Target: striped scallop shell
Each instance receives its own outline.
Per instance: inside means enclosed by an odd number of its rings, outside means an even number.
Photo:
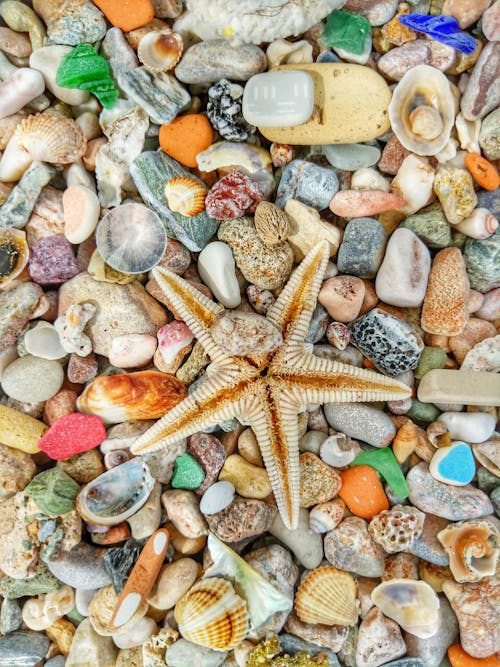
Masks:
[[[203,211],[205,207],[205,200],[207,191],[203,184],[188,177],[182,176],[173,178],[169,180],[165,187],[165,195],[169,207],[172,211],[180,213],[187,216],[193,216]]]
[[[356,600],[356,583],[351,575],[332,566],[316,568],[304,578],[297,590],[294,603],[295,609],[300,620],[306,623],[317,624],[351,626],[355,623],[358,617],[358,610]]]
[[[167,71],[173,69],[180,59],[183,51],[183,41],[181,36],[177,33],[169,29],[147,32],[141,39],[138,45],[137,52],[138,58],[147,69],[153,72]]]
[[[221,578],[214,577],[200,579],[177,603],[175,609],[175,617],[180,631],[184,638],[196,644],[218,650],[230,650],[239,644],[245,637],[249,629],[249,615],[247,609],[247,603],[235,592],[231,583]]]
[[[19,146],[29,153],[30,157],[34,160],[57,164],[66,164],[75,162],[84,155],[87,145],[87,140],[82,130],[75,121],[60,114],[52,112],[38,114],[29,116],[20,122],[16,129],[14,136]]]

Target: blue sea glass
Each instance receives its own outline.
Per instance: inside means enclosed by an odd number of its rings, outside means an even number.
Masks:
[[[477,46],[476,40],[469,34],[461,30],[457,21],[454,17],[445,15],[435,16],[414,13],[397,16],[401,23],[407,27],[417,31],[428,35],[437,41],[448,45],[468,55],[474,52]]]

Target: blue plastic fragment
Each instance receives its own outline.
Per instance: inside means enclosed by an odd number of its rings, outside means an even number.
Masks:
[[[435,39],[435,40],[448,45],[468,55],[474,52],[477,47],[477,42],[472,36],[461,30],[457,21],[454,17],[445,15],[436,16],[414,13],[401,15],[398,17],[401,23],[407,27],[419,32],[424,33]]]

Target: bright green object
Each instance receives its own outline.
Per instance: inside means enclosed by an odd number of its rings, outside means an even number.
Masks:
[[[361,54],[364,50],[367,36],[370,34],[371,28],[369,21],[360,15],[340,10],[334,10],[328,15],[321,39],[325,45],[338,49],[342,49],[355,54]]]
[[[81,487],[76,482],[59,467],[54,467],[35,476],[25,489],[25,491],[36,503],[42,512],[48,516],[53,517],[61,516],[75,508],[75,499]]]
[[[201,485],[205,478],[205,474],[199,463],[192,457],[188,454],[183,454],[175,460],[174,472],[171,482],[171,487],[179,489],[196,489]]]
[[[90,44],[79,44],[63,58],[57,72],[56,79],[57,85],[91,92],[98,98],[103,107],[112,109],[119,94],[111,74],[108,63]]]
[[[392,451],[389,447],[385,447],[379,449],[367,452],[363,452],[356,457],[351,465],[367,465],[375,469],[382,476],[398,498],[404,499],[408,497],[409,493],[409,489],[398,463]]]

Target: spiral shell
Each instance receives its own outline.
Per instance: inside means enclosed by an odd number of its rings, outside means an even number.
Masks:
[[[356,602],[356,583],[351,575],[332,566],[318,568],[312,571],[303,579],[296,592],[294,605],[299,619],[305,623],[332,625],[352,626],[358,618],[358,610]]]
[[[169,207],[172,211],[180,213],[186,216],[193,216],[203,211],[205,207],[205,200],[207,192],[206,188],[199,182],[188,177],[181,176],[170,179],[165,187],[165,196]]]
[[[34,160],[57,164],[66,164],[75,162],[84,155],[87,145],[86,137],[81,129],[74,120],[53,112],[46,112],[30,116],[20,122],[13,136],[20,148],[25,150],[30,156]]]
[[[26,239],[26,235],[23,231],[15,229],[0,229],[0,289],[20,274],[28,263],[29,255],[29,249]]]
[[[183,51],[183,41],[181,36],[177,33],[169,29],[147,32],[140,40],[137,50],[138,58],[147,69],[153,72],[167,71],[173,69],[180,59]]]
[[[454,122],[456,110],[454,97],[447,77],[436,68],[426,65],[420,65],[410,69],[403,77],[394,90],[392,99],[389,105],[389,113],[392,129],[402,145],[409,150],[419,155],[436,155],[447,145]]]
[[[455,580],[459,583],[479,582],[482,578],[495,574],[500,552],[500,534],[488,520],[467,520],[451,524],[438,533],[437,537],[449,555],[449,566]]]
[[[231,583],[221,578],[214,577],[199,580],[177,603],[175,609],[175,618],[178,624],[179,630],[185,638],[197,644],[217,650],[230,650],[241,642],[249,630],[249,618],[246,602],[235,592]]]

